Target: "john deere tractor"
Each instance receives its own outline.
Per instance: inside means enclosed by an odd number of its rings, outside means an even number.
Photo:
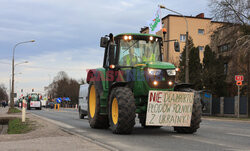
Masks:
[[[158,128],[165,125],[158,124],[153,125],[146,122],[148,109],[149,97],[156,97],[154,96],[149,96],[149,92],[179,92],[184,93],[188,92],[193,93],[191,108],[186,113],[190,111],[190,121],[188,126],[177,126],[173,124],[174,130],[181,133],[195,133],[199,127],[201,120],[201,104],[199,96],[195,91],[191,89],[189,84],[179,84],[175,82],[176,68],[173,64],[162,61],[162,51],[163,41],[160,36],[150,34],[128,33],[125,33],[114,36],[110,33],[109,36],[101,37],[100,44],[101,47],[105,48],[103,64],[103,68],[92,69],[87,72],[87,83],[89,84],[87,92],[86,101],[88,107],[87,111],[88,113],[89,123],[92,128],[111,128],[114,134],[130,134],[134,129],[136,115],[138,115],[140,124],[144,127]],[[182,103],[180,100],[177,104],[178,105]],[[182,107],[182,111],[186,110]],[[167,114],[163,116],[167,118]],[[168,101],[166,98],[164,101]],[[184,100],[188,99],[182,98]]]

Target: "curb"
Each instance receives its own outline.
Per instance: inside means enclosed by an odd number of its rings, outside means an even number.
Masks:
[[[67,129],[56,123],[57,121],[50,119],[48,119],[44,117],[37,115],[33,113],[29,113],[32,115],[41,119],[46,120],[46,121],[56,125],[63,131],[69,134],[74,135],[91,143],[93,143],[102,147],[108,150],[113,151],[119,151],[118,149],[106,144],[101,142],[89,137],[78,134],[75,132],[73,132]],[[51,121],[55,121],[55,123],[53,122]],[[79,128],[75,128],[73,129],[77,129]]]
[[[246,121],[248,120],[233,119],[219,118],[203,117],[201,118],[203,119],[213,121],[223,121],[236,122],[250,123],[250,120]]]

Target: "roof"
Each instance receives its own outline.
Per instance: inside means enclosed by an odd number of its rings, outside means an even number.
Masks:
[[[201,19],[211,20],[211,23],[216,23],[227,24],[231,24],[227,22],[216,21],[212,21],[212,18],[207,18],[203,17],[205,18],[194,16],[184,16],[178,15],[170,14],[166,16],[161,19],[163,20],[171,16],[174,17],[184,17],[188,18]],[[148,29],[148,27],[147,26],[143,26],[145,27],[141,28],[140,32],[142,32]]]
[[[184,17],[188,18],[201,19],[212,20],[212,18],[208,18],[204,17],[205,18],[194,16],[184,16],[178,15],[170,14],[162,18],[162,20],[171,16],[174,17]]]
[[[234,23],[220,21],[212,21],[210,22],[215,23],[228,24],[232,24]]]
[[[131,35],[140,36],[151,36],[160,38],[162,37],[154,34],[149,34],[135,33],[122,33],[115,36],[115,37],[127,35]]]

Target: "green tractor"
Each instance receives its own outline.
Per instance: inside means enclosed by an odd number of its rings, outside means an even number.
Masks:
[[[140,124],[144,127],[158,128],[166,125],[156,124],[148,124],[147,119],[147,111],[153,109],[148,109],[149,97],[150,92],[171,92],[184,93],[188,92],[193,94],[191,109],[186,112],[184,107],[180,108],[178,113],[181,115],[190,112],[189,126],[183,126],[172,124],[176,132],[183,133],[195,133],[199,127],[201,120],[201,104],[199,96],[197,92],[191,89],[189,84],[179,84],[175,82],[176,72],[176,67],[170,63],[162,61],[162,51],[163,41],[160,36],[149,34],[129,33],[125,33],[114,36],[110,33],[109,36],[101,37],[100,44],[101,47],[105,48],[104,59],[102,68],[88,70],[87,76],[88,90],[86,98],[88,116],[90,127],[95,128],[111,128],[113,133],[118,134],[130,134],[134,129],[136,115],[138,115]],[[163,115],[170,120],[180,121],[183,119],[174,119],[171,116]],[[178,43],[175,43],[176,48],[178,49]],[[181,101],[174,106],[180,105]],[[156,98],[152,94],[152,98]]]

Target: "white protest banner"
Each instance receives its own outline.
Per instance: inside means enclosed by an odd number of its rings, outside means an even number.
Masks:
[[[149,91],[148,102],[146,121],[146,125],[151,126],[180,126],[189,127],[190,125],[191,120],[192,112],[194,97],[194,93],[190,92],[186,92],[166,91]]]
[[[153,17],[149,22],[148,20],[149,30],[149,34],[157,34],[155,33],[162,29],[161,14],[161,9],[159,8]]]

